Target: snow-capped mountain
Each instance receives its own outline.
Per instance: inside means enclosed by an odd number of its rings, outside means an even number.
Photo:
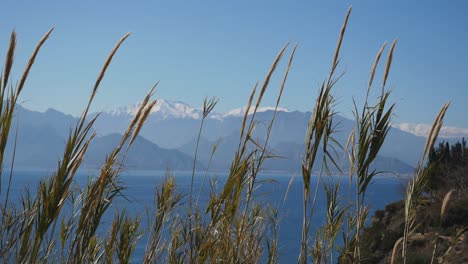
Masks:
[[[151,112],[151,116],[156,117],[159,119],[180,118],[200,119],[202,115],[202,109],[197,109],[185,103],[178,101],[166,100],[162,99],[158,99],[156,103]],[[140,103],[137,103],[132,105],[104,111],[106,113],[113,116],[126,116],[124,115],[134,116],[139,109]]]
[[[183,102],[163,99],[158,99],[156,104],[151,111],[151,117],[161,120],[174,118],[179,119],[200,119],[203,113],[203,109],[193,107]],[[135,103],[135,104],[115,109],[104,110],[104,112],[112,116],[118,117],[127,116],[134,116],[139,109],[140,103]],[[211,112],[208,118],[220,120],[227,117],[242,117],[246,111],[246,107],[233,109],[224,113]],[[257,109],[258,113],[275,110],[275,106],[264,106]],[[278,107],[276,111],[283,112],[289,112],[289,109]],[[253,105],[249,110],[249,115],[253,113],[255,108]]]

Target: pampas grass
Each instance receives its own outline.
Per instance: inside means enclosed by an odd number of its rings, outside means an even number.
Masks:
[[[456,191],[453,189],[446,193],[446,194],[443,199],[440,212],[440,219],[441,223],[445,220],[449,207],[449,203],[453,194]]]

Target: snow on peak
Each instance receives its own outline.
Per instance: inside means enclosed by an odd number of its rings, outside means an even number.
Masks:
[[[160,99],[158,99],[156,103],[151,112],[152,114],[155,113],[159,114],[164,119],[171,117],[176,118],[187,118],[198,119],[202,116],[202,111],[194,108],[182,102],[176,101],[171,101]]]
[[[160,119],[175,118],[188,118],[197,119],[201,118],[202,114],[202,110],[194,108],[182,102],[162,99],[157,99],[156,103],[153,107],[151,111],[151,115],[157,115]],[[132,116],[136,114],[141,104],[142,103],[136,103],[128,106],[106,111],[107,113],[115,116],[126,115],[130,115]]]
[[[392,126],[406,132],[419,136],[427,137],[431,129],[431,125],[427,124],[407,123],[396,123],[391,125]],[[440,131],[439,136],[443,138],[453,138],[468,137],[468,129],[466,128],[453,127],[447,126],[443,126]]]
[[[243,108],[237,108],[229,111],[224,114],[224,117],[233,116],[237,117],[242,116],[243,116],[246,110],[246,107],[241,107]],[[275,107],[271,106],[267,106],[263,107],[258,107],[257,112],[275,111]],[[277,110],[279,112],[289,112],[289,110],[285,108],[278,107]],[[252,106],[249,110],[249,115],[253,114],[255,107],[256,106]]]
[[[200,108],[195,108],[185,103],[178,101],[166,100],[162,99],[158,99],[151,112],[151,116],[161,119],[177,118],[184,119],[201,119],[204,111]],[[134,116],[137,112],[141,103],[136,103],[136,104],[105,111],[108,114],[115,116]],[[243,116],[246,110],[246,106],[241,108],[234,109],[223,114],[214,112],[211,112],[208,118],[221,120],[226,117],[239,117]],[[275,111],[275,106],[266,106],[264,107],[258,107],[257,112]],[[278,107],[277,111],[282,112],[289,112],[289,109]],[[249,115],[253,113],[254,109],[253,105],[249,111]]]

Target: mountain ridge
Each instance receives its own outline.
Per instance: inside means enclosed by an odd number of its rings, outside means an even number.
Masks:
[[[152,168],[151,161],[147,156],[152,156],[162,149],[173,151],[171,155],[159,155],[167,158],[166,163],[185,168],[188,164],[186,157],[182,158],[184,166],[174,162],[174,158],[183,154],[191,158],[196,151],[193,142],[197,137],[200,126],[200,116],[203,110],[194,108],[180,101],[171,101],[160,99],[160,104],[149,116],[140,133],[143,143],[137,147],[136,153],[147,153],[141,154],[141,160],[145,160],[146,164],[134,159],[135,167]],[[296,172],[300,165],[298,161],[303,150],[304,136],[310,116],[310,112],[291,111],[285,108],[279,108],[270,136],[269,148],[276,151],[273,153],[287,158],[265,163],[265,168],[270,170]],[[198,168],[206,166],[208,159],[202,157],[210,154],[213,143],[218,142],[218,150],[213,160],[212,168],[225,170],[229,168],[229,163],[235,153],[239,138],[239,130],[243,117],[242,113],[244,108],[239,108],[226,114],[214,113],[209,114],[214,118],[206,118],[202,132],[203,141],[199,152],[201,164],[197,165]],[[381,166],[387,169],[393,167],[397,171],[410,171],[417,163],[426,139],[395,128],[392,128],[382,149],[380,158]],[[36,130],[42,135],[48,135],[45,131],[50,130],[49,135],[55,135],[63,145],[70,129],[76,124],[77,118],[54,109],[49,109],[44,112],[31,111],[21,106],[18,109],[19,122],[30,131]],[[123,133],[133,117],[136,105],[115,111],[109,110],[101,112],[94,126],[95,131],[100,138],[111,135]],[[262,142],[274,113],[274,107],[262,107],[256,115],[256,129],[253,135],[253,139]],[[339,131],[333,135],[344,146],[349,134],[355,125],[354,121],[336,114],[335,121],[340,124]],[[58,144],[57,139],[35,139],[34,135],[27,135],[29,142],[36,140]],[[51,155],[57,158],[60,153]],[[33,147],[37,143],[30,143]],[[250,114],[248,120],[253,117]],[[40,153],[40,150],[32,153]],[[93,151],[98,152],[98,148]]]

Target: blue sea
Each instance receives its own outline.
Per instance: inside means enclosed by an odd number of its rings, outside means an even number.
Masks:
[[[302,202],[303,196],[301,175],[295,175],[264,173],[258,176],[259,185],[255,192],[255,198],[258,203],[270,204],[278,209],[280,218],[279,243],[279,257],[280,263],[296,262],[299,252],[301,237],[302,215]],[[155,198],[156,190],[166,176],[166,171],[127,171],[120,176],[120,180],[126,188],[123,192],[125,198],[117,197],[102,220],[107,231],[117,209],[125,209],[128,214],[133,216],[139,214],[142,218],[142,228],[145,228],[147,223],[146,210],[151,210]],[[404,181],[393,176],[379,176],[374,179],[367,192],[366,201],[370,208],[372,214],[376,210],[384,208],[386,204],[402,199]],[[19,195],[26,187],[34,194],[40,179],[51,174],[51,172],[30,170],[18,170],[13,173],[10,195],[12,201],[19,199]],[[314,216],[312,220],[312,228],[317,227],[324,223],[326,202],[322,186],[320,187]],[[220,173],[209,174],[200,195],[200,205],[202,206],[207,203],[209,192],[209,178],[216,178],[218,182],[217,190],[221,190],[227,174]],[[191,180],[191,172],[177,172],[170,172],[175,179],[178,191],[183,194],[188,194]],[[340,177],[336,176],[332,179],[341,182],[340,196],[344,205],[348,200],[348,191],[354,194],[354,184],[349,185],[349,178],[344,176]],[[136,247],[133,258],[134,263],[141,262],[148,236],[143,235]],[[75,180],[79,186],[84,186],[89,179],[98,172],[81,171],[76,175]],[[194,197],[198,196],[204,173],[196,173],[194,180]],[[2,191],[0,198],[4,199],[5,189],[8,180],[5,172],[2,181]],[[312,177],[311,186],[315,187],[318,177]],[[287,194],[287,189],[292,177],[294,178]]]

